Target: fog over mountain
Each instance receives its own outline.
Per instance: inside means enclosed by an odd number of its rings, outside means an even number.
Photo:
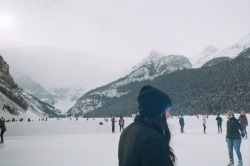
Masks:
[[[134,89],[136,92],[140,86],[149,83],[159,86],[163,89],[171,88],[176,89],[176,93],[171,92],[176,101],[187,100],[186,105],[201,109],[197,101],[205,101],[201,108],[213,113],[219,109],[225,110],[234,107],[221,100],[224,96],[220,94],[220,103],[216,103],[210,108],[211,102],[209,97],[216,101],[218,95],[214,93],[214,89],[228,96],[227,100],[241,108],[247,108],[246,95],[241,93],[246,87],[238,82],[244,83],[248,77],[237,77],[240,71],[245,71],[243,67],[248,65],[248,59],[244,62],[238,55],[244,51],[247,58],[248,54],[247,49],[250,45],[250,36],[249,32],[250,26],[250,0],[220,0],[200,1],[194,0],[184,1],[173,1],[169,0],[161,1],[144,0],[126,1],[109,0],[105,1],[101,0],[39,0],[33,1],[25,0],[0,1],[0,54],[9,66],[25,74],[27,76],[16,78],[8,83],[10,87],[14,81],[13,88],[1,88],[4,95],[10,100],[14,97],[24,110],[28,109],[24,105],[34,100],[40,107],[35,109],[43,116],[54,116],[66,111],[68,116],[89,116],[114,114],[113,110],[117,108],[117,115],[123,112],[121,105],[125,106],[119,99],[123,99],[132,106],[130,111],[136,110],[129,98],[135,95],[130,92]],[[216,77],[218,84],[228,81],[227,86],[232,87],[236,85],[242,86],[233,95],[244,98],[244,102],[235,102],[229,92],[230,88],[223,90],[220,85],[207,86],[206,79],[201,76],[203,71],[208,78],[212,72]],[[202,89],[185,92],[189,98],[183,97],[183,92],[178,90],[183,88],[190,89],[182,85],[186,80],[190,87],[197,86]],[[194,113],[190,107],[186,108],[177,102],[176,113],[185,110],[189,113]],[[236,76],[238,83],[224,77],[227,72],[227,67],[231,69],[230,78]],[[51,110],[43,115],[45,107]],[[202,87],[193,80],[201,81]],[[174,79],[166,85],[168,79]],[[15,90],[19,91],[15,97]],[[206,97],[196,96],[201,94]],[[126,114],[132,113],[125,110]],[[12,78],[11,72],[8,78]],[[23,106],[21,101],[25,101]],[[20,91],[24,92],[24,96]]]
[[[230,46],[219,51],[217,47],[211,46],[206,47],[201,53],[190,58],[193,68],[198,68],[205,64],[207,62],[213,59],[218,58],[224,57],[233,58],[235,57],[241,52],[247,48],[250,47],[250,33],[249,33],[238,41],[234,43]]]
[[[0,54],[0,98],[1,116],[3,116],[7,118],[11,118],[11,117],[15,119],[24,118],[40,118],[55,117],[59,117],[62,115],[60,110],[47,103],[44,102],[38,99],[32,95],[28,93],[18,86],[12,77],[9,71],[9,67],[8,63],[4,60],[2,56]]]
[[[76,100],[80,98],[86,91],[84,88],[75,86],[69,87],[59,88],[61,87],[53,88],[46,88],[38,82],[34,81],[31,77],[26,74],[21,72],[14,68],[10,68],[10,72],[18,86],[20,87],[30,94],[31,94],[40,100],[44,102],[52,105],[63,112],[64,113],[75,104]]]
[[[46,87],[54,87],[65,88],[79,86],[88,89],[92,87],[99,86],[106,82],[107,84],[111,80],[117,78],[119,71],[114,70],[123,62],[116,60],[116,63],[111,63],[112,59],[101,57],[97,57],[97,56],[82,50],[67,49],[63,48],[49,47],[12,47],[10,48],[0,49],[1,54],[5,58],[8,63],[19,71],[25,73],[41,84]],[[99,77],[92,77],[96,75]]]

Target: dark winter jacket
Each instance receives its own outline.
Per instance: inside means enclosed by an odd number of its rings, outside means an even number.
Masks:
[[[115,118],[113,118],[111,119],[112,125],[113,126],[115,126]]]
[[[150,128],[145,125],[143,117],[139,115],[137,115],[134,121],[134,123],[130,124],[122,133],[120,137],[118,153],[119,162],[119,166],[172,166],[173,164],[169,156],[170,156],[165,144],[163,136],[158,132]]]
[[[220,125],[221,125],[223,120],[222,119],[221,117],[217,116],[216,121],[217,119],[217,124]]]
[[[4,117],[3,119],[2,117],[0,120],[0,129],[2,130],[6,130],[5,121]]]
[[[230,118],[227,122],[227,131],[226,138],[233,139],[241,139],[241,136],[239,130],[242,132],[243,129],[238,120],[234,117]]]
[[[241,125],[243,126],[247,126],[248,125],[248,121],[246,115],[244,114],[245,115],[240,115],[238,119]]]
[[[185,125],[184,120],[184,118],[182,117],[180,117],[179,122],[180,125],[183,126]]]

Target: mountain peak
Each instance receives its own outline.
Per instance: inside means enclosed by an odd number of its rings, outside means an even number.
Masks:
[[[167,56],[159,52],[153,50],[153,51],[150,52],[149,56],[143,59],[143,60],[139,65],[141,66],[143,64],[149,64],[158,62],[162,57]]]
[[[161,58],[165,56],[165,55],[157,51],[153,50],[154,51],[151,51],[148,57],[144,59],[152,60],[153,61],[157,61]]]
[[[160,59],[165,56],[165,55],[159,52],[153,50],[153,51],[150,52],[149,56],[148,56],[141,61],[142,62],[132,67],[132,71],[133,71],[138,68],[144,65],[153,64],[154,64],[158,62],[159,62]]]

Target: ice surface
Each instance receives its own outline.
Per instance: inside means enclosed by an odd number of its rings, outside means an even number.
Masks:
[[[118,145],[120,134],[117,123],[115,133],[111,133],[111,121],[105,122],[103,118],[89,119],[79,118],[77,122],[74,117],[72,120],[68,119],[57,120],[55,119],[48,119],[48,121],[41,121],[35,120],[31,122],[6,122],[7,130],[5,134],[5,143],[0,146],[0,166],[70,166],[113,166],[118,165]],[[179,130],[178,118],[174,117],[168,120],[169,125],[172,132],[172,139],[171,143],[178,160],[178,166],[226,166],[229,161],[225,136],[226,130],[226,117],[222,115],[223,121],[223,133],[218,135],[215,116],[209,116],[207,123],[207,134],[203,134],[202,119],[195,116],[184,116],[186,124],[184,130],[187,133],[181,134]],[[242,139],[241,150],[243,158],[244,166],[249,166],[249,144],[249,139]],[[131,118],[125,118],[125,126],[129,124],[134,120]],[[235,159],[237,163],[237,158],[234,152]],[[99,122],[103,122],[103,125],[99,125]],[[248,114],[248,121],[250,118]],[[249,133],[249,128],[247,128]]]

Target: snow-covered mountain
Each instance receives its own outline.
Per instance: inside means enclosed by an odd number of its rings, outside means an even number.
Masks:
[[[199,68],[203,66],[211,66],[216,65],[225,61],[228,61],[236,57],[241,52],[246,49],[250,47],[250,33],[235,44],[221,51],[214,46],[209,46],[204,49],[201,53],[189,59],[183,56],[179,55],[171,55],[165,56],[164,54],[154,51],[151,52],[149,56],[140,63],[132,68],[132,69],[126,76],[107,85],[95,89],[88,92],[78,100],[76,104],[67,112],[68,116],[80,116],[97,109],[99,109],[103,106],[108,104],[113,99],[122,97],[124,95],[129,93],[129,89],[127,87],[135,82],[147,80],[152,80],[160,76],[165,73],[170,73],[178,70],[195,68]],[[127,85],[125,89],[123,85]]]
[[[114,84],[118,85],[122,85],[127,84],[131,82],[140,81],[148,79],[153,79],[165,73],[170,73],[179,70],[185,69],[189,69],[192,67],[191,64],[187,58],[181,55],[169,55],[167,56],[163,54],[156,51],[152,51],[149,56],[145,58],[142,62],[132,68],[132,70],[123,78],[119,81]]]
[[[250,49],[248,48],[240,53],[237,57],[225,62],[220,63],[209,67],[205,67],[194,69],[181,70],[167,74],[160,75],[152,80],[146,80],[134,82],[120,86],[116,90],[117,93],[126,93],[119,97],[111,97],[96,95],[88,96],[88,99],[92,100],[96,100],[96,103],[89,103],[89,106],[95,106],[95,104],[102,104],[102,106],[95,109],[84,114],[84,117],[93,117],[130,116],[138,112],[138,104],[136,99],[141,88],[142,87],[149,84],[162,90],[168,94],[172,98],[173,105],[171,114],[175,115],[186,114],[193,115],[203,113],[207,114],[225,113],[229,110],[235,110],[235,112],[239,112],[242,110],[250,110],[250,104],[249,95],[250,89],[249,85],[250,79],[249,75],[250,71]],[[104,87],[94,90],[100,92]],[[79,105],[79,111],[81,108],[79,103]]]
[[[121,88],[123,85],[131,83],[138,81],[148,80],[153,79],[165,73],[170,73],[178,70],[187,69],[191,69],[191,64],[187,58],[181,55],[171,55],[165,56],[164,54],[156,52],[157,51],[152,51],[149,56],[140,63],[132,68],[132,70],[124,77],[109,84],[99,88],[90,91],[80,98],[74,106],[67,112],[69,116],[80,116],[87,112],[92,111],[95,109],[100,107],[111,98],[120,97],[128,92],[126,90],[118,92],[117,89]]]
[[[6,61],[5,62],[3,58],[0,54],[0,107],[6,109],[2,110],[1,109],[1,114],[4,114],[6,118],[7,117],[11,117],[15,116],[20,117],[57,117],[61,115],[61,111],[48,104],[41,101],[35,97],[30,94],[26,92],[22,89],[18,87],[11,75],[9,71],[9,66]]]
[[[202,51],[201,53],[190,58],[191,63],[193,68],[199,68],[203,66],[206,62],[208,62],[213,59],[221,57],[225,57],[234,58],[241,52],[247,48],[250,47],[250,32],[249,34],[242,38],[242,39],[231,46],[227,48],[220,51],[217,50],[219,49],[213,46],[209,46]]]

